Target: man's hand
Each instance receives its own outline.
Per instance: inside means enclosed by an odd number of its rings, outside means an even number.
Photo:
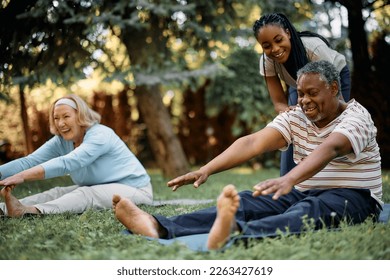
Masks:
[[[269,179],[265,181],[259,183],[253,187],[254,190],[253,195],[254,197],[262,195],[267,195],[273,193],[275,194],[271,197],[275,200],[276,200],[282,195],[288,194],[292,189],[294,185],[287,179],[286,179],[284,175],[283,177],[273,179]]]
[[[180,187],[184,185],[193,183],[194,187],[197,188],[207,180],[208,176],[207,174],[198,170],[199,171],[190,172],[184,175],[178,177],[172,180],[167,183],[168,187],[171,187],[173,191],[175,191]]]

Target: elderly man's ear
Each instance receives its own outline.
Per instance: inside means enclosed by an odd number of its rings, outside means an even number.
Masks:
[[[339,92],[339,88],[337,82],[334,81],[331,86],[332,93],[335,97]]]

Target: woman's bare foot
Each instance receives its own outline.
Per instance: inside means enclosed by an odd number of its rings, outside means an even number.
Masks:
[[[235,222],[235,215],[239,206],[240,198],[237,191],[233,185],[226,185],[217,200],[217,216],[215,221],[210,231],[208,239],[207,244],[208,249],[218,249],[222,247],[228,240],[233,229],[237,229],[237,226]]]
[[[8,216],[11,217],[15,218],[19,218],[26,214],[40,214],[40,212],[35,207],[31,206],[26,206],[20,203],[20,201],[15,197],[11,194],[11,192],[12,188],[8,187],[6,187],[1,190],[1,195],[4,197],[6,206],[7,208]]]
[[[159,238],[161,231],[160,226],[156,219],[151,215],[145,212],[139,208],[130,200],[126,198],[122,198],[118,195],[113,195],[113,208],[116,218],[129,230],[134,234],[138,234],[141,235],[155,238]]]

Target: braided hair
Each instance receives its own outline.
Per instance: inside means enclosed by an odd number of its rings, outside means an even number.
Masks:
[[[329,46],[329,42],[325,38],[318,34],[308,31],[298,32],[285,15],[281,13],[272,13],[261,16],[259,20],[256,20],[253,26],[254,35],[256,38],[261,28],[267,25],[275,25],[280,27],[289,32],[290,36],[291,47],[291,51],[288,59],[284,65],[289,74],[296,80],[297,76],[297,71],[309,62],[305,48],[301,39],[301,37],[318,37],[321,39]],[[263,59],[263,68],[265,74],[265,59]]]

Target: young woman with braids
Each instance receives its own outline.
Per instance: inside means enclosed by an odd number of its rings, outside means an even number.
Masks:
[[[331,48],[326,39],[318,34],[307,31],[302,32],[298,32],[285,15],[278,13],[274,13],[264,15],[255,21],[253,28],[254,34],[256,38],[263,50],[263,54],[260,59],[260,74],[265,77],[266,84],[276,112],[282,112],[297,104],[296,77],[297,71],[309,62],[321,60],[325,60],[333,64],[340,73],[342,98],[346,101],[349,101],[350,95],[350,76],[348,67],[344,56]],[[281,168],[280,172],[281,176],[285,174],[295,166],[293,159],[293,152],[291,144],[287,150],[282,152],[281,157]],[[284,90],[281,81],[285,83],[289,89],[287,93]]]

